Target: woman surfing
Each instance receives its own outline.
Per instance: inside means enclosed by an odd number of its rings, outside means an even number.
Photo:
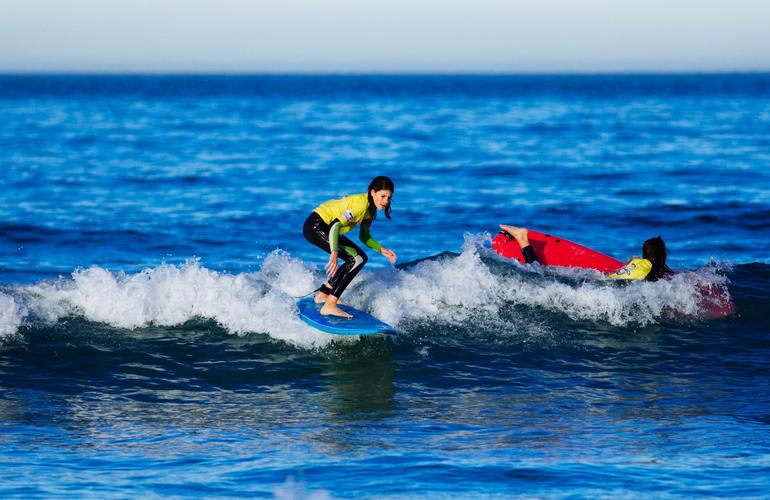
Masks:
[[[390,221],[391,202],[394,191],[394,183],[389,177],[378,176],[371,181],[366,192],[346,196],[342,198],[330,200],[316,207],[306,220],[303,227],[303,234],[308,241],[330,254],[325,270],[330,278],[319,289],[315,299],[315,303],[324,303],[320,311],[321,315],[331,315],[346,318],[353,317],[338,306],[339,299],[352,280],[369,260],[363,250],[343,234],[360,224],[359,239],[368,247],[379,252],[393,264],[397,258],[395,253],[379,244],[370,234],[371,225],[379,210],[383,210],[386,217]],[[345,261],[342,266],[338,266],[338,257]]]

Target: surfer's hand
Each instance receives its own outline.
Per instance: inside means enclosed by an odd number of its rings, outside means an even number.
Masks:
[[[392,251],[384,247],[382,247],[380,251],[382,255],[386,257],[391,263],[391,264],[395,264],[395,263],[397,259],[397,255]]]
[[[338,268],[338,261],[337,263],[338,255],[338,251],[334,250],[336,251],[332,251],[328,261],[325,267],[328,276],[334,276]]]

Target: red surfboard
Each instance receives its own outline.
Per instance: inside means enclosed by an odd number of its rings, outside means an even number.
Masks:
[[[623,267],[624,263],[616,259],[589,248],[566,239],[532,230],[528,230],[528,238],[531,246],[540,263],[544,265],[568,267],[590,268],[605,273],[612,273]],[[508,258],[514,258],[525,264],[520,245],[517,241],[506,233],[502,232],[492,240],[492,248],[501,255]]]

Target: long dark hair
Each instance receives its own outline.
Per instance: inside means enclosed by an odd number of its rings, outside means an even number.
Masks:
[[[661,278],[672,272],[666,263],[667,257],[667,252],[665,242],[660,236],[656,236],[647,240],[643,244],[643,257],[652,263],[652,268],[645,279],[649,281],[656,281]]]
[[[370,183],[367,190],[368,202],[368,210],[371,220],[375,220],[377,211],[370,191],[390,190],[393,194],[394,190],[394,183],[389,177],[383,176],[376,176]],[[390,220],[391,205],[389,204],[384,210],[385,215],[388,220]]]

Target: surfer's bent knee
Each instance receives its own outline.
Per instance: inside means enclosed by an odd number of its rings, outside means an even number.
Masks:
[[[368,262],[368,258],[365,252],[362,251],[353,247],[345,246],[344,251],[343,257],[345,261],[350,263],[350,271],[354,270],[364,266]]]
[[[354,259],[354,263],[352,267],[352,269],[357,269],[360,267],[362,267],[367,263],[368,259],[365,253],[361,252],[361,253],[355,256]]]

